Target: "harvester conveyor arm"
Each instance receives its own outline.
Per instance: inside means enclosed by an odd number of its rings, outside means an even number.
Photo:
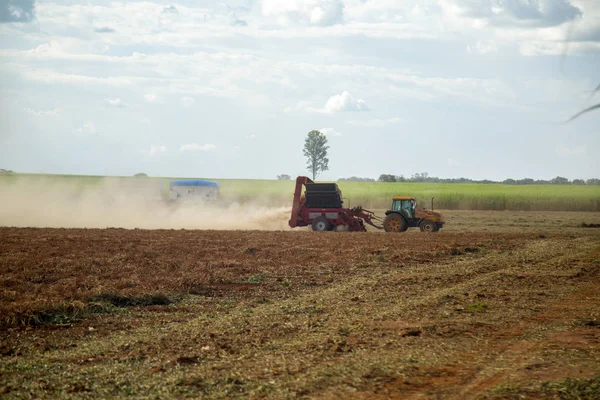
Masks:
[[[383,219],[375,214],[371,211],[363,209],[361,207],[357,207],[350,210],[355,217],[361,218],[364,222],[377,229],[384,229],[383,224]],[[382,224],[380,225],[376,225],[375,222]]]

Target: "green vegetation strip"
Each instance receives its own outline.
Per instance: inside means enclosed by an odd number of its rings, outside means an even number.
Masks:
[[[433,197],[435,209],[460,210],[503,210],[526,211],[600,211],[600,185],[522,185],[455,183],[425,183],[405,182],[397,183],[369,182],[338,182],[343,194],[345,206],[350,207],[361,205],[366,208],[383,209],[390,207],[392,196],[406,195],[415,197],[421,207],[430,208]],[[149,178],[54,175],[16,174],[0,175],[0,188],[10,185],[22,187],[40,186],[43,195],[43,189],[55,187],[64,189],[66,185],[69,191],[81,192],[101,188],[119,189],[131,191],[149,188],[167,197],[169,182],[177,178]],[[252,203],[268,206],[290,206],[296,181],[213,179],[221,184],[221,198],[227,202]]]

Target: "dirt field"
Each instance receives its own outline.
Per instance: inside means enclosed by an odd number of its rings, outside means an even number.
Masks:
[[[138,398],[342,398],[346,399],[475,398],[600,398],[600,228],[582,228],[581,223],[600,224],[600,213],[554,213],[450,212],[448,228],[437,234],[410,232],[403,234],[292,231],[288,232],[161,230],[0,228],[0,398],[103,398],[132,396]]]

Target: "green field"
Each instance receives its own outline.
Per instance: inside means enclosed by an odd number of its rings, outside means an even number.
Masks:
[[[366,208],[381,209],[389,207],[393,195],[407,195],[414,196],[420,205],[429,208],[433,196],[434,200],[434,208],[445,209],[484,210],[557,211],[600,211],[600,186],[558,185],[514,185],[492,184],[396,183],[379,183],[339,182],[344,197],[345,205],[349,207],[360,205]],[[0,175],[0,186],[5,190],[10,187],[36,186],[47,187],[67,185],[76,191],[86,191],[107,183],[117,187],[137,188],[146,186],[162,193],[168,190],[168,182],[174,178],[127,178],[92,176],[22,174]],[[295,181],[213,179],[221,184],[221,194],[224,201],[257,202],[269,205],[285,206],[291,203]]]

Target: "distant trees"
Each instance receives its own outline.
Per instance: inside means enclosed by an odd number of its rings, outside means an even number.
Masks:
[[[379,182],[405,182],[408,180],[402,175],[385,174],[381,174],[378,179]]]
[[[133,176],[136,177],[147,177],[149,176],[145,173],[137,173]]]
[[[338,181],[343,182],[376,182],[375,179],[369,178],[365,178],[353,176],[352,177],[346,178],[339,178]]]
[[[307,160],[307,169],[311,172],[313,181],[322,172],[328,170],[328,164],[329,160],[327,156],[327,151],[329,147],[327,145],[328,141],[326,135],[317,130],[313,130],[308,133],[305,142],[303,153]]]
[[[546,185],[550,184],[561,185],[600,185],[600,179],[596,178],[586,179],[574,179],[571,181],[564,177],[558,176],[550,180],[535,180],[532,178],[527,178],[517,179],[509,178],[502,181],[485,180],[474,180],[467,178],[442,178],[431,176],[426,172],[412,174],[411,178],[406,178],[402,175],[386,174],[381,174],[377,180],[377,182],[397,183],[406,182],[448,183],[463,183],[486,184],[496,184],[501,183],[507,185]],[[337,181],[358,182],[374,182],[374,179],[366,178],[353,177],[347,178],[341,178]]]
[[[289,180],[291,179],[290,175],[286,174],[280,174],[282,175],[277,175],[277,180]]]
[[[568,184],[570,183],[568,179],[563,177],[557,176],[557,177],[552,179],[551,182],[553,184]]]
[[[378,179],[379,182],[397,182],[396,176],[391,174],[381,174]]]
[[[486,179],[482,180],[474,180],[467,178],[442,178],[431,176],[426,172],[421,173],[415,173],[410,178],[406,178],[402,175],[385,174],[381,174],[378,179],[378,182],[417,182],[440,183],[468,183],[487,184],[500,183],[508,185],[534,185],[545,184],[568,185],[600,185],[600,179],[594,178],[586,180],[580,179],[575,179],[572,181],[564,177],[558,176],[550,180],[535,180],[531,178],[514,179],[510,178],[504,180],[500,182]]]
[[[424,182],[428,181],[429,175],[429,173],[428,172],[425,172],[421,173],[416,173],[411,177],[410,181],[415,182]]]

